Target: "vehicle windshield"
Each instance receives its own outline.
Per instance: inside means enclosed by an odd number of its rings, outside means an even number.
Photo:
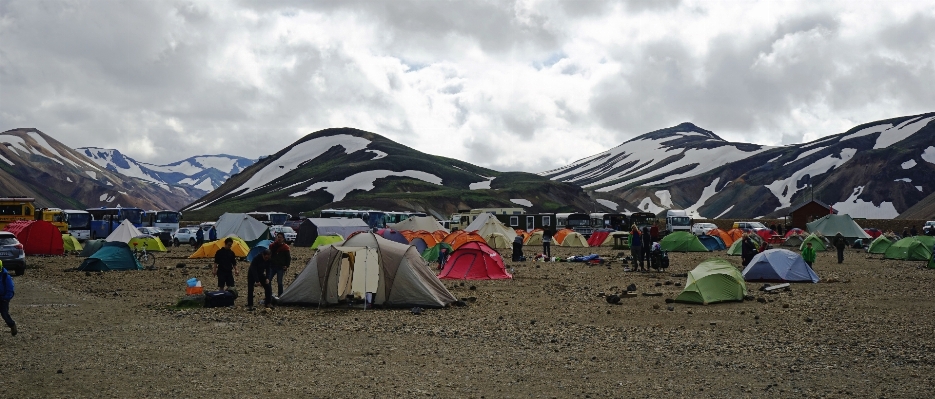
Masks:
[[[588,219],[570,219],[566,222],[568,226],[589,226],[590,224],[590,220]]]
[[[7,236],[8,237],[0,237],[0,245],[16,245],[18,242],[15,237],[11,237]]]
[[[176,212],[157,212],[155,223],[179,223],[179,214]]]
[[[91,215],[87,213],[68,213],[67,219],[68,221],[69,229],[88,228],[90,225],[91,219]]]
[[[142,215],[142,210],[134,209],[123,209],[121,212],[123,218],[129,220],[133,224],[137,224],[137,225],[141,223]]]
[[[674,226],[689,226],[690,222],[690,218],[686,217],[672,217],[671,219],[673,227]]]

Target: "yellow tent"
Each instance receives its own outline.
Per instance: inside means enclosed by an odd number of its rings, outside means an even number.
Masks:
[[[221,239],[203,244],[196,252],[189,257],[190,259],[201,258],[213,258],[215,254],[219,249],[223,248],[225,239]],[[237,257],[246,257],[249,252],[249,249],[242,239],[236,237],[232,237],[234,241],[231,249]]]
[[[131,238],[128,244],[131,250],[141,250],[144,248],[150,252],[165,252],[167,251],[163,243],[158,239],[152,236],[144,235]]]
[[[483,237],[486,242],[491,248],[498,249],[507,249],[512,248],[512,241],[508,240],[503,234],[497,233],[491,233]]]
[[[586,239],[580,233],[574,232],[570,232],[565,234],[561,242],[560,246],[567,247],[587,247],[589,246]]]
[[[73,236],[69,234],[64,234],[62,235],[64,250],[67,251],[82,251],[83,247],[77,239]]]

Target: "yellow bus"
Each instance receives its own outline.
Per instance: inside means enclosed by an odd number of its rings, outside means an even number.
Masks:
[[[63,234],[68,233],[67,215],[61,209],[55,208],[43,208],[36,210],[34,204],[35,199],[27,197],[2,197],[0,200],[0,231],[4,228],[11,222],[19,220],[43,220],[51,223],[57,227]]]
[[[67,214],[62,209],[56,208],[41,208],[35,211],[35,220],[43,220],[51,223],[59,229],[62,234],[66,234],[69,232]]]

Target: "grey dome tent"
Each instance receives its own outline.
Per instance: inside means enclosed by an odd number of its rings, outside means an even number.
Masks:
[[[303,221],[298,230],[294,245],[298,247],[308,247],[312,246],[320,235],[339,235],[342,237],[349,237],[356,232],[369,230],[368,224],[359,218],[308,218]]]
[[[248,215],[244,213],[224,213],[218,220],[214,227],[218,237],[236,236],[244,240],[249,248],[256,246],[259,242],[271,238],[269,232],[268,226]]]

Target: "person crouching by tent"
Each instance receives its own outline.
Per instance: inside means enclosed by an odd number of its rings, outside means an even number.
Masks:
[[[512,261],[517,262],[522,261],[523,255],[522,251],[523,247],[523,239],[521,235],[517,235],[514,239],[512,246],[513,253],[512,254]]]
[[[843,263],[844,257],[844,251],[847,246],[847,242],[843,236],[839,231],[835,236],[832,244],[836,248],[837,252],[838,264]]]
[[[236,255],[231,249],[233,243],[233,239],[229,237],[224,240],[224,247],[220,249],[215,253],[213,269],[213,273],[218,279],[218,290],[222,291],[226,288],[233,289],[235,285],[234,276],[238,274],[236,267]]]
[[[742,251],[741,252],[742,264],[745,268],[752,259],[758,252],[757,246],[753,242],[748,233],[744,233],[742,240],[741,247]]]
[[[638,270],[642,265],[643,260],[642,257],[642,236],[639,230],[635,224],[631,225],[630,238],[630,243],[631,255],[633,259],[632,264],[632,270]]]
[[[271,302],[272,292],[271,281],[269,275],[272,264],[271,259],[271,251],[267,249],[258,256],[253,259],[249,267],[247,278],[248,282],[247,287],[247,305],[248,309],[253,309],[254,293],[254,288],[262,285],[264,292],[264,306],[271,309]]]
[[[802,249],[801,255],[803,259],[808,265],[808,266],[813,268],[814,263],[816,259],[816,253],[813,247],[811,242],[806,243],[806,247]]]
[[[550,228],[546,228],[543,232],[542,239],[543,253],[547,261],[551,261],[551,253],[550,248],[552,240],[554,234]]]
[[[12,336],[16,336],[18,332],[16,324],[9,314],[9,308],[10,302],[14,296],[15,292],[15,288],[12,278],[7,270],[2,267],[2,261],[0,261],[0,315],[10,329]]]
[[[271,265],[269,269],[268,279],[272,281],[274,275],[277,279],[278,296],[281,296],[283,292],[283,278],[285,272],[291,264],[291,249],[285,242],[284,233],[277,233],[275,241],[269,245],[269,250],[271,253]]]

